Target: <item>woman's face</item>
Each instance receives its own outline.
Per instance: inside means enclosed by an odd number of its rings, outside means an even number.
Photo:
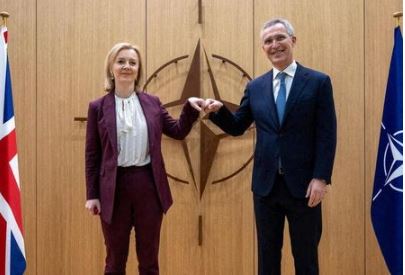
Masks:
[[[112,66],[112,72],[116,83],[134,83],[138,76],[139,66],[139,59],[138,55],[135,50],[131,49],[122,49],[117,55]]]

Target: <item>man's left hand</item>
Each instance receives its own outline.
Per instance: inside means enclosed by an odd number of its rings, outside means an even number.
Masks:
[[[314,207],[318,205],[323,199],[327,192],[327,186],[325,181],[320,179],[312,179],[308,187],[306,195],[306,198],[309,198],[308,202],[308,206],[310,207]]]

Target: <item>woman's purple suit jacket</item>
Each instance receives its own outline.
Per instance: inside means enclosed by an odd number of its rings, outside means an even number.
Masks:
[[[117,133],[115,103],[115,97],[113,91],[94,101],[89,104],[88,115],[86,139],[85,156],[85,165],[87,196],[87,200],[92,199],[99,199],[101,204],[101,217],[105,222],[110,223],[112,218],[115,198],[117,166],[118,153],[117,142]],[[190,131],[199,114],[187,101],[178,120],[174,119],[170,116],[157,97],[141,92],[137,92],[138,97],[144,113],[148,129],[149,147],[149,152],[151,159],[151,165],[157,192],[163,211],[166,212],[173,202],[168,182],[164,163],[161,151],[161,141],[162,133],[172,138],[179,139],[184,139]]]

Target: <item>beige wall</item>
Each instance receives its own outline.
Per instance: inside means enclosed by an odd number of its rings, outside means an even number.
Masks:
[[[102,70],[105,53],[117,41],[130,41],[141,46],[147,77],[162,64],[184,54],[193,55],[198,39],[206,51],[220,90],[226,99],[237,104],[246,81],[230,67],[211,58],[211,54],[219,54],[235,62],[255,77],[270,69],[270,65],[260,50],[258,33],[263,22],[276,15],[289,18],[295,27],[298,39],[295,51],[297,62],[328,73],[332,77],[338,121],[338,146],[332,187],[324,204],[324,231],[320,249],[320,266],[323,274],[388,274],[374,236],[369,217],[370,202],[381,113],[391,51],[394,25],[393,12],[402,10],[402,1],[350,0],[337,1],[307,0],[300,1],[254,0],[202,0],[202,24],[198,24],[198,1],[180,0],[163,1],[129,0],[118,1],[96,0],[81,1],[43,0],[0,0],[1,9],[9,12],[9,56],[11,65],[18,140],[28,274],[48,275],[59,274],[102,274],[104,247],[98,220],[90,217],[84,208],[84,147],[85,123],[73,122],[73,117],[86,116],[88,101],[102,95]],[[224,183],[207,186],[201,198],[198,185],[170,181],[175,203],[164,220],[160,258],[162,274],[253,275],[256,269],[255,233],[250,188],[251,164],[246,170]],[[251,153],[253,134],[248,134],[239,140],[221,141],[209,178],[210,183],[228,168],[236,166]],[[150,83],[149,92],[158,95],[164,103],[177,98],[182,90],[191,61],[191,57],[171,67]],[[174,157],[181,146],[167,139],[164,151],[168,169],[190,178],[185,159]],[[199,165],[200,122],[187,139],[196,172]],[[201,91],[204,97],[213,96],[206,63],[202,58]],[[294,274],[289,244],[286,239],[283,263],[284,274]],[[135,274],[136,265],[132,246],[127,274]],[[202,217],[203,246],[198,246],[198,215]],[[176,116],[180,109],[172,108],[170,112]]]

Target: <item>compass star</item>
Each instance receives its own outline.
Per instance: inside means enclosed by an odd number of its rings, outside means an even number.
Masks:
[[[192,159],[188,145],[186,140],[181,141],[182,150],[187,162],[188,169],[195,187],[199,190],[200,198],[202,197],[208,180],[219,144],[220,140],[230,135],[223,133],[218,133],[212,130],[212,123],[208,123],[208,114],[200,120],[200,157],[200,171],[199,178],[198,181],[194,169],[193,171]],[[202,84],[201,81],[201,44],[198,40],[188,72],[184,86],[179,99],[173,101],[162,105],[167,108],[182,106],[188,97],[201,97]],[[205,50],[204,51],[205,59],[208,66],[208,72],[212,89],[213,90],[214,98],[223,102],[230,110],[235,111],[239,106],[235,104],[221,99],[221,98],[209,60]],[[183,56],[172,60],[159,68],[146,82],[144,90],[153,77],[156,77],[158,72],[171,63],[178,63],[176,62],[189,56]],[[221,179],[216,180],[212,183],[220,182],[232,177],[245,168],[252,159],[251,156],[238,170],[227,176]],[[168,173],[169,177],[177,181],[188,184],[188,181],[174,176]],[[233,63],[233,65],[240,69],[240,67]],[[244,71],[244,76],[247,76]]]

